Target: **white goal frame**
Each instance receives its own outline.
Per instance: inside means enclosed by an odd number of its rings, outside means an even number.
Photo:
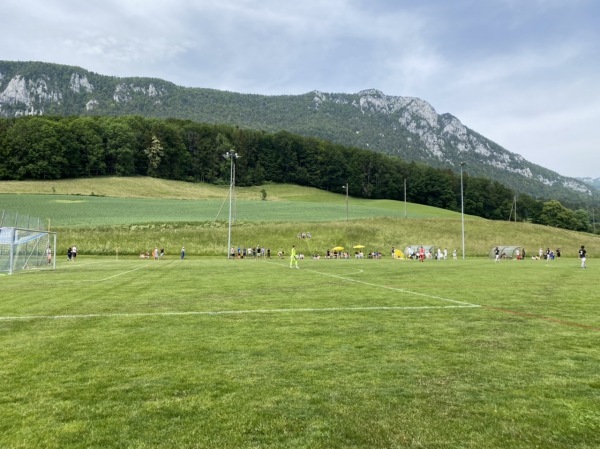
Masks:
[[[56,245],[57,233],[48,231],[14,227],[0,227],[0,272],[6,272],[11,275],[16,271],[31,269],[49,268],[56,269]],[[48,251],[50,249],[51,263],[48,263]]]

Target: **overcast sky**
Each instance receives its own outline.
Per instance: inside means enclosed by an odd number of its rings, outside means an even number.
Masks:
[[[566,175],[576,177],[600,177],[600,0],[133,0],[3,0],[1,8],[0,59],[49,62],[79,66],[103,75],[158,77],[180,85],[268,95],[300,94],[312,91],[354,93],[373,87],[390,96],[415,96],[427,101],[440,113],[452,113],[468,127],[534,163]]]

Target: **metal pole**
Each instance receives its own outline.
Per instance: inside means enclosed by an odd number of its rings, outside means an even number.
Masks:
[[[407,188],[406,190],[407,185],[407,181],[408,180],[404,179],[404,218],[407,218]]]
[[[464,213],[464,205],[463,182],[463,168],[466,164],[465,162],[461,162],[460,165],[460,172],[461,194],[461,215],[462,237],[462,258],[464,261],[465,257],[465,236]]]
[[[13,274],[14,256],[14,252],[16,244],[15,241],[15,228],[13,227],[14,228],[9,228],[10,230],[10,238],[9,269],[9,274]]]
[[[228,243],[227,248],[228,260],[231,256],[230,252],[231,242],[231,234],[232,212],[232,203],[233,181],[233,158],[230,154],[230,178],[229,201],[229,206],[228,229]]]
[[[345,187],[346,191],[346,220],[348,221],[348,190],[348,184],[347,182]]]
[[[229,209],[228,232],[227,259],[231,259],[230,247],[231,249],[231,237],[232,215],[232,203],[234,192],[234,160],[239,156],[233,151],[229,151],[223,155],[223,157],[230,160],[230,178],[229,201]]]
[[[236,222],[237,216],[237,209],[236,188],[235,184],[236,174],[236,166],[234,161],[233,165],[232,184],[233,207],[232,218],[232,222]]]
[[[53,257],[53,270],[56,270],[56,261],[57,257],[56,250],[57,234],[55,232],[53,235]]]

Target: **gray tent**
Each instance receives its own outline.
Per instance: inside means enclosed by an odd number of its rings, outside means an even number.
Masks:
[[[522,258],[523,254],[523,247],[515,245],[511,246],[502,246],[498,245],[497,247],[499,251],[500,257],[503,259],[517,259],[517,257]],[[495,258],[495,253],[496,247],[493,247],[490,251],[489,256],[491,259]]]

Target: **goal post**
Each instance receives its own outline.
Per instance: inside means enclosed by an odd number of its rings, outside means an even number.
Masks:
[[[0,227],[0,272],[11,274],[17,271],[29,269],[56,269],[56,233],[48,231],[14,227]]]

